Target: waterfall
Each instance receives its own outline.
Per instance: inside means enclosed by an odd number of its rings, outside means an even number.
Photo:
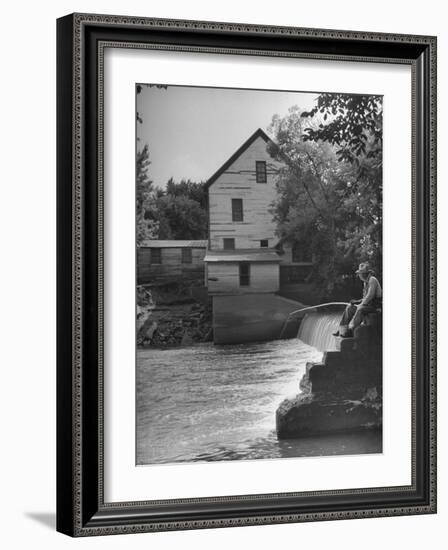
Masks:
[[[308,312],[302,319],[297,336],[300,340],[309,345],[314,347],[320,351],[335,351],[335,337],[331,334],[337,331],[342,315],[341,311],[332,312],[327,311]]]

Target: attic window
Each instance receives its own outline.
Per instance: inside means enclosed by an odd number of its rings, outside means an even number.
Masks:
[[[269,244],[268,239],[262,239],[264,240],[260,240],[260,247],[263,248],[268,248]]]
[[[266,183],[267,181],[266,166],[266,162],[264,161],[256,161],[256,182],[259,183]]]

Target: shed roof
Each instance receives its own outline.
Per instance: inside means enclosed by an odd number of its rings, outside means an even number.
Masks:
[[[273,249],[263,249],[256,248],[252,249],[219,250],[208,250],[204,259],[205,262],[241,262],[245,261],[250,262],[280,262],[281,259]]]
[[[259,127],[235,152],[205,183],[205,188],[208,189],[218,178],[222,173],[226,171],[229,166],[260,136],[266,143],[274,143],[268,135]]]
[[[147,240],[142,242],[141,247],[154,248],[207,248],[208,244],[208,240]]]

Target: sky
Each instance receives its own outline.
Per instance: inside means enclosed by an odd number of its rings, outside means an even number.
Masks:
[[[291,92],[220,88],[206,88],[182,86],[169,86],[166,90],[142,85],[142,91],[137,96],[137,111],[143,122],[137,124],[137,148],[140,149],[148,143],[151,163],[149,175],[156,186],[163,188],[171,176],[176,180],[187,179],[194,181],[206,181],[241,145],[254,132],[259,128],[267,130],[274,114],[285,115],[291,106],[297,105],[304,110],[309,110],[315,103],[316,93]]]

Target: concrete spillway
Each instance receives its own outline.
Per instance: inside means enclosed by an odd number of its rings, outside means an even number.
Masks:
[[[222,296],[213,296],[213,327],[215,344],[235,344],[275,340],[279,338],[283,328],[291,313],[303,305],[297,302],[271,293],[263,294],[230,295]],[[295,330],[294,335],[297,334],[298,320],[290,324],[290,330]]]

